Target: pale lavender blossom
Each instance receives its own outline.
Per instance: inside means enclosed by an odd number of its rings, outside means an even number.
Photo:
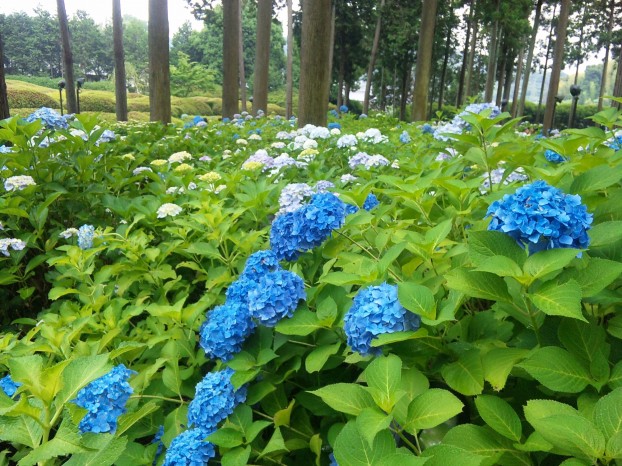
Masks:
[[[316,183],[315,187],[315,191],[318,193],[324,193],[336,186],[331,181],[325,180],[321,180]]]
[[[337,140],[337,147],[340,148],[352,147],[357,145],[358,141],[355,135],[347,134],[342,136]]]
[[[277,215],[289,212],[293,212],[302,206],[306,198],[308,198],[315,193],[314,189],[305,183],[293,183],[284,187],[279,197],[279,201],[280,209]]]
[[[25,242],[19,239],[13,238],[8,238],[6,239],[0,239],[0,252],[5,256],[10,256],[9,247],[13,250],[19,251],[23,250],[26,246]]]
[[[34,180],[31,176],[23,175],[17,176],[11,176],[5,180],[4,185],[5,190],[9,192],[12,191],[22,190],[28,186],[37,186]]]

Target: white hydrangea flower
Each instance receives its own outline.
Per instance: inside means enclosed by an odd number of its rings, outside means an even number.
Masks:
[[[9,192],[12,191],[22,190],[28,186],[36,186],[36,182],[34,180],[31,176],[23,175],[17,176],[11,176],[5,180],[4,185],[5,190]]]
[[[6,239],[0,239],[0,253],[6,256],[10,256],[9,247],[14,250],[18,251],[22,250],[26,247],[26,243],[21,240],[13,238],[8,238]]]
[[[157,218],[163,218],[169,216],[173,217],[177,215],[182,212],[182,208],[172,203],[164,203],[157,211]]]
[[[176,152],[169,156],[168,161],[170,163],[180,163],[186,160],[190,160],[193,158],[191,154],[186,151],[182,151],[180,152]]]
[[[59,237],[66,239],[68,239],[74,236],[77,236],[78,234],[78,229],[74,228],[68,228],[59,234]]]

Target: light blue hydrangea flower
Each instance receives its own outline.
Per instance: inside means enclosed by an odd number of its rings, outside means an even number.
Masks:
[[[341,129],[341,127],[340,123],[336,122],[330,122],[327,127],[329,130],[334,129]]]
[[[53,109],[45,107],[42,107],[29,115],[24,119],[28,122],[33,122],[36,120],[40,120],[47,127],[51,129],[68,129],[68,124],[66,119]]]
[[[238,405],[246,400],[246,386],[242,387],[236,390],[231,382],[231,378],[234,373],[232,369],[226,367],[223,371],[209,372],[196,386],[195,397],[188,406],[188,425],[206,433],[212,432],[217,429],[219,423],[228,417]]]
[[[408,132],[404,130],[400,135],[399,139],[401,143],[406,144],[411,142],[411,138]]]
[[[420,127],[423,134],[432,134],[434,133],[434,129],[430,124],[426,123]]]
[[[19,382],[14,382],[10,375],[6,375],[6,376],[0,379],[0,388],[8,397],[12,397],[20,386],[23,385]]]
[[[211,458],[214,458],[216,454],[214,446],[204,439],[213,432],[206,432],[200,429],[191,429],[183,432],[173,439],[166,453],[163,466],[205,466]]]
[[[118,417],[126,411],[126,404],[133,390],[127,381],[132,374],[136,374],[136,372],[128,369],[122,364],[115,367],[105,375],[93,381],[79,391],[73,402],[80,407],[87,409],[87,413],[80,423],[79,428],[82,433],[90,432],[97,433],[109,432],[113,434],[116,430]]]
[[[243,344],[252,333],[255,327],[248,311],[248,306],[240,302],[232,301],[224,304],[215,308],[209,312],[207,319],[200,328],[200,345],[204,350],[207,356],[214,359],[220,359],[224,361],[228,361],[237,353],[241,350]]]
[[[337,462],[333,452],[329,453],[329,459],[330,463],[329,466],[339,466]]]
[[[151,442],[153,444],[157,444],[157,447],[152,466],[156,466],[158,459],[162,453],[164,448],[164,444],[162,440],[162,436],[164,435],[164,427],[165,426],[161,425],[155,435]]]
[[[85,224],[81,226],[78,230],[78,245],[82,250],[90,249],[93,245],[93,241],[95,229],[92,225]]]
[[[339,111],[342,113],[347,113],[349,110],[347,105],[342,105],[339,107]]]
[[[607,145],[612,149],[615,151],[619,151],[622,147],[622,135],[618,135],[613,137],[605,144]]]
[[[382,352],[380,348],[373,348],[371,344],[373,339],[382,334],[419,329],[420,323],[420,317],[402,307],[398,300],[396,286],[384,283],[378,286],[371,286],[360,290],[355,297],[352,306],[344,318],[344,328],[347,338],[347,343],[353,350],[365,355],[378,355]]]
[[[257,320],[261,324],[268,327],[274,327],[281,319],[291,317],[296,309],[300,300],[305,300],[304,282],[299,276],[292,272],[283,270],[277,271],[265,274],[253,289],[249,293],[249,312],[252,318]]]
[[[363,205],[363,209],[369,211],[379,205],[379,201],[376,196],[372,193],[369,193],[365,200]]]
[[[552,150],[548,149],[547,149],[544,154],[547,161],[554,163],[560,163],[568,160],[564,157],[558,153]]]
[[[571,248],[584,249],[588,247],[590,240],[586,230],[590,229],[593,218],[582,203],[580,195],[569,195],[543,181],[537,181],[518,188],[514,194],[506,195],[500,200],[493,202],[488,209],[486,216],[493,217],[488,229],[504,232],[512,237],[523,247],[528,246],[530,254],[544,249],[563,248]]]

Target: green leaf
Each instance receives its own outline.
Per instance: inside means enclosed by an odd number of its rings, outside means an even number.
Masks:
[[[415,331],[405,331],[389,333],[384,333],[379,335],[372,339],[371,344],[372,347],[379,347],[390,344],[409,340],[423,338],[428,336],[428,331],[424,328],[420,328]]]
[[[570,193],[581,194],[588,192],[594,192],[608,187],[619,182],[622,178],[622,168],[619,164],[614,166],[602,165],[597,166],[583,173],[575,178],[570,188]]]
[[[239,447],[228,451],[222,455],[221,462],[222,466],[246,466],[252,450],[252,448],[250,445],[245,447]]]
[[[337,383],[309,392],[321,398],[324,402],[337,411],[354,415],[358,415],[365,408],[375,406],[374,400],[371,394],[363,387],[357,384],[341,383]]]
[[[565,393],[578,393],[584,390],[587,385],[591,383],[590,375],[588,371],[577,359],[564,349],[555,346],[538,348],[530,357],[517,366],[525,370],[548,389]]]
[[[469,244],[469,255],[474,265],[479,266],[488,259],[497,256],[504,256],[520,266],[525,262],[526,254],[525,250],[520,247],[515,240],[505,233],[497,231],[474,231],[469,233],[468,246]]]
[[[519,443],[522,435],[522,428],[520,419],[517,414],[508,402],[498,397],[489,395],[480,395],[474,400],[479,413],[486,424],[495,431],[507,438]]]
[[[563,276],[564,280],[573,280],[577,282],[581,288],[583,297],[590,297],[594,296],[609,285],[622,274],[622,263],[595,257],[589,259],[587,266],[583,269],[571,269],[565,272]]]
[[[385,357],[381,356],[373,360],[367,367],[364,372],[364,376],[373,398],[380,408],[389,413],[392,409],[396,401],[395,397],[396,391],[400,383],[401,377],[402,361],[398,356],[392,355]]]
[[[119,437],[109,434],[86,434],[83,438],[83,442],[86,447],[95,451],[84,453],[74,454],[68,462],[64,463],[65,466],[110,466],[116,463],[117,459],[122,455],[126,448],[127,441],[127,437]]]
[[[80,292],[79,290],[72,288],[59,287],[55,287],[50,290],[48,294],[48,298],[53,301],[57,300],[63,296],[70,294],[79,294]]]
[[[7,363],[11,376],[13,380],[21,383],[26,389],[39,398],[43,398],[43,394],[45,390],[45,382],[42,377],[43,369],[43,360],[41,355],[33,355],[25,356],[14,358],[10,358]]]
[[[397,452],[381,459],[377,466],[420,466],[426,464],[431,459],[415,456],[414,454],[410,453]]]
[[[608,384],[612,389],[622,387],[622,361],[618,361],[611,370],[611,374],[609,379]]]
[[[324,345],[320,346],[309,353],[306,358],[305,363],[305,367],[307,372],[311,373],[320,371],[330,357],[338,352],[341,346],[341,342],[337,342],[331,345]]]
[[[607,438],[610,438],[621,433],[622,431],[622,388],[618,388],[603,397],[596,403],[593,416],[596,426],[604,433]]]
[[[581,288],[573,279],[568,282],[561,284],[551,282],[547,283],[534,292],[529,294],[528,297],[539,310],[548,315],[554,315],[586,321],[582,313],[581,302]]]
[[[481,360],[479,350],[473,349],[463,353],[456,362],[443,365],[441,369],[441,374],[448,385],[454,390],[467,396],[481,394],[484,384],[484,374]]]
[[[608,440],[606,445],[605,452],[606,456],[611,458],[622,459],[622,432],[618,432],[610,438]]]
[[[334,455],[339,466],[375,466],[381,461],[383,457],[393,454],[396,450],[395,443],[391,434],[388,430],[380,431],[376,436],[371,446],[360,433],[356,426],[355,422],[351,421],[345,425],[335,440],[334,449]]]
[[[477,455],[485,456],[494,458],[494,464],[499,464],[498,459],[505,453],[514,451],[510,441],[502,437],[498,436],[487,428],[470,424],[462,424],[453,428],[447,433],[443,439],[444,444],[455,446]]]
[[[446,275],[447,285],[450,289],[454,289],[472,297],[486,299],[496,301],[512,301],[508,292],[507,285],[503,279],[491,273],[486,272],[468,271],[461,269],[455,269]]]
[[[602,433],[588,420],[580,415],[560,414],[536,420],[532,425],[540,435],[563,454],[565,454],[594,461],[598,458],[602,457],[605,449],[605,439]]]
[[[30,417],[20,416],[15,418],[0,416],[0,440],[17,443],[34,449],[41,441],[43,430],[39,423]]]
[[[529,275],[534,279],[540,278],[552,272],[561,270],[576,258],[580,251],[576,249],[566,248],[554,248],[556,249],[545,250],[537,252],[528,257],[524,265],[525,273]]]
[[[475,270],[482,272],[488,272],[501,277],[509,276],[514,277],[521,277],[523,274],[521,267],[515,262],[513,260],[503,256],[495,256],[484,259]]]
[[[462,410],[464,405],[457,397],[447,390],[432,388],[417,396],[410,404],[408,410],[408,424],[403,427],[413,434],[422,429],[429,429],[437,426],[459,414]]]
[[[38,463],[43,463],[47,460],[50,459],[87,451],[81,444],[81,438],[76,426],[72,425],[67,417],[61,424],[53,439],[44,443],[33,450],[18,462],[18,466],[32,466]]]
[[[55,400],[56,409],[60,409],[68,401],[74,398],[79,390],[95,379],[104,375],[110,368],[107,354],[81,357],[72,360],[62,373],[62,387]]]
[[[283,453],[288,451],[286,446],[281,432],[279,427],[276,427],[274,432],[270,440],[263,450],[259,456],[261,458],[267,455],[278,453]]]
[[[398,284],[398,298],[401,305],[408,310],[418,315],[432,320],[436,318],[436,304],[434,295],[430,289],[424,286],[411,282],[402,282]]]
[[[595,323],[586,323],[572,319],[563,319],[558,328],[558,338],[567,350],[589,366],[599,357],[607,359],[609,348],[606,342],[606,335],[604,329]]]
[[[391,265],[400,255],[407,246],[407,242],[402,242],[394,245],[383,254],[378,264],[379,272],[380,274],[384,274],[388,270]]]
[[[117,436],[121,436],[131,427],[136,424],[136,423],[150,414],[158,410],[161,407],[154,401],[150,401],[145,404],[137,411],[132,412],[121,415],[118,420],[118,427],[116,433]]]
[[[368,443],[371,446],[376,435],[380,431],[388,428],[392,420],[392,416],[380,411],[376,408],[364,408],[356,418],[355,422],[360,434]]]
[[[234,448],[243,444],[244,442],[242,433],[235,429],[231,428],[224,427],[220,428],[208,436],[207,435],[207,440],[215,445],[225,448]]]
[[[321,328],[325,328],[318,319],[316,314],[306,309],[302,308],[297,310],[291,318],[282,320],[276,325],[275,330],[280,333],[286,335],[306,336]]]
[[[493,389],[498,391],[504,389],[508,377],[512,369],[516,363],[526,357],[529,352],[528,350],[513,348],[496,348],[487,352],[482,358],[482,362],[484,373],[484,379],[492,385]]]
[[[424,450],[422,454],[425,457],[430,457],[429,461],[424,464],[427,466],[447,466],[451,465],[470,466],[482,466],[484,461],[488,461],[487,457],[480,455],[474,454],[464,449],[442,443],[433,446]],[[487,465],[490,463],[484,463]]]
[[[597,247],[605,246],[620,240],[620,231],[622,231],[622,221],[610,221],[608,222],[603,222],[593,226],[589,231],[590,243],[590,248],[599,248]]]

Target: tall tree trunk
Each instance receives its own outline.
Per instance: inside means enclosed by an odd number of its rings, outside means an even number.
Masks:
[[[224,57],[223,64],[222,109],[222,117],[231,118],[239,112],[239,76],[240,72],[239,65],[239,58],[240,48],[238,42],[240,39],[239,29],[240,7],[240,0],[228,0],[223,3],[223,53]]]
[[[509,58],[506,62],[505,71],[505,79],[503,87],[502,102],[504,101],[509,102],[510,98],[510,94],[512,82],[515,56],[516,55],[512,52]]]
[[[615,83],[614,85],[613,96],[618,98],[622,97],[622,50],[620,50],[618,57],[617,70]],[[622,104],[613,100],[611,102],[611,106],[618,109],[622,109]]]
[[[477,39],[478,35],[479,23],[474,16],[472,24],[471,42],[469,47],[469,51],[467,61],[467,68],[465,78],[464,89],[464,93],[465,97],[473,94],[471,87],[473,82],[474,62],[477,46]],[[477,10],[477,2],[475,7]]]
[[[269,67],[271,30],[272,10],[272,0],[258,0],[257,12],[256,53],[253,90],[253,114],[256,115],[259,110],[267,112],[269,80]]]
[[[66,104],[67,113],[75,113],[77,110],[77,105],[75,88],[73,64],[73,58],[71,46],[71,42],[64,0],[57,0],[58,19],[59,21],[62,49],[63,57],[63,67],[65,84]]]
[[[541,85],[537,109],[534,123],[538,123],[540,120],[540,115],[543,98],[549,59],[552,45],[553,37],[553,31],[554,25],[552,20],[549,30],[548,41],[546,52],[545,61],[543,72],[543,76],[542,80]],[[554,18],[556,13],[557,3],[554,6],[552,18]]]
[[[239,40],[238,41],[239,53],[238,57],[239,61],[239,83],[240,89],[241,107],[242,111],[248,111],[247,102],[247,85],[245,72],[244,51],[243,29],[242,24],[242,13],[243,7],[242,0],[240,0],[240,5],[238,11],[239,18],[238,27]]]
[[[122,16],[121,11],[120,0],[113,0],[113,41],[115,69],[115,105],[117,121],[128,121],[126,75],[124,56]]]
[[[442,65],[441,72],[439,91],[438,106],[439,112],[442,108],[444,103],[444,95],[446,74],[449,56],[451,43],[451,37],[453,32],[450,28],[448,30],[445,47],[445,52]]]
[[[512,101],[511,113],[512,117],[516,117],[516,114],[518,107],[519,90],[522,71],[524,58],[524,48],[521,47],[516,68],[516,73],[514,85],[514,90],[513,94]]]
[[[339,65],[338,77],[337,90],[337,108],[341,107],[343,104],[343,91],[344,85],[346,60],[345,53],[345,49],[343,46],[343,40],[342,45],[340,50]]]
[[[543,0],[537,0],[534,19],[528,52],[525,65],[525,70],[519,105],[516,113],[516,117],[522,116],[524,112],[524,108],[532,65],[534,51],[540,20]]]
[[[503,55],[501,61],[497,60],[497,70],[495,74],[498,75],[497,92],[496,90],[495,104],[500,107],[501,104],[503,88],[503,84],[505,79],[506,66],[507,56],[507,50],[504,46],[502,52]]]
[[[427,105],[430,82],[430,76],[432,61],[432,56],[434,41],[434,34],[436,18],[436,13],[438,0],[423,0],[417,54],[417,60],[415,76],[415,85],[413,97],[413,101],[412,118],[415,121],[427,119]]]
[[[599,92],[599,96],[597,108],[598,111],[601,111],[603,106],[603,98],[607,84],[607,80],[609,57],[613,25],[615,5],[615,0],[610,0],[610,7],[608,23],[607,30],[607,37],[605,49],[605,55],[603,63],[603,68]]]
[[[461,107],[463,103],[465,84],[465,77],[467,65],[468,52],[469,48],[470,42],[471,27],[473,22],[474,8],[474,0],[470,0],[469,13],[467,22],[467,26],[465,42],[463,52],[462,64],[460,70],[456,103],[456,107]]]
[[[431,119],[431,117],[433,110],[433,106],[436,93],[436,89],[437,79],[436,73],[434,73],[432,79],[431,90],[429,95],[428,104],[427,116],[426,119]],[[439,109],[440,111],[440,106]]]
[[[385,79],[385,67],[383,66],[382,65],[381,70],[380,92],[379,106],[382,112],[386,111],[386,91],[387,91]]]
[[[287,58],[286,81],[286,117],[289,118],[293,115],[293,11],[292,0],[287,0],[287,16],[288,20],[287,31]]]
[[[487,76],[484,100],[487,102],[491,102],[493,97],[494,84],[495,78],[495,73],[497,62],[497,57],[498,39],[499,19],[494,19],[489,48],[489,54],[487,72]],[[495,0],[496,9],[497,15],[499,11],[500,0]]]
[[[332,81],[332,74],[334,57],[335,41],[336,12],[336,0],[332,0],[332,5],[330,21],[330,39],[329,52],[328,67],[329,73],[327,85],[328,86],[327,95],[330,96]]]
[[[369,103],[373,72],[374,71],[379,44],[381,28],[382,12],[385,4],[385,0],[381,0],[380,5],[378,10],[378,14],[372,46],[369,65],[367,71],[366,83],[365,87],[363,107],[363,113],[367,114],[369,110]]]
[[[320,126],[326,126],[328,105],[328,96],[330,77],[329,61],[330,49],[331,0],[302,0],[303,10],[301,48],[300,80],[299,99],[299,116],[298,123],[300,128],[309,123]]]
[[[345,80],[344,85],[344,103],[349,109],[350,107],[350,100],[351,86],[349,82]]]
[[[410,86],[409,87],[411,72],[410,66],[402,72],[400,87],[399,117],[399,120],[406,121],[406,109]]]
[[[562,0],[556,35],[556,41],[550,80],[543,124],[543,134],[548,135],[554,124],[555,99],[558,89],[561,70],[563,66],[563,56],[567,29],[570,4],[570,0]]]
[[[170,70],[169,65],[169,34],[168,11],[168,0],[149,0],[148,42],[149,46],[149,74],[150,104],[150,121],[160,121],[165,124],[171,122]]]
[[[0,31],[0,120],[2,120],[10,117],[10,113],[8,101],[8,96],[4,68],[4,63],[3,40],[2,34]]]

